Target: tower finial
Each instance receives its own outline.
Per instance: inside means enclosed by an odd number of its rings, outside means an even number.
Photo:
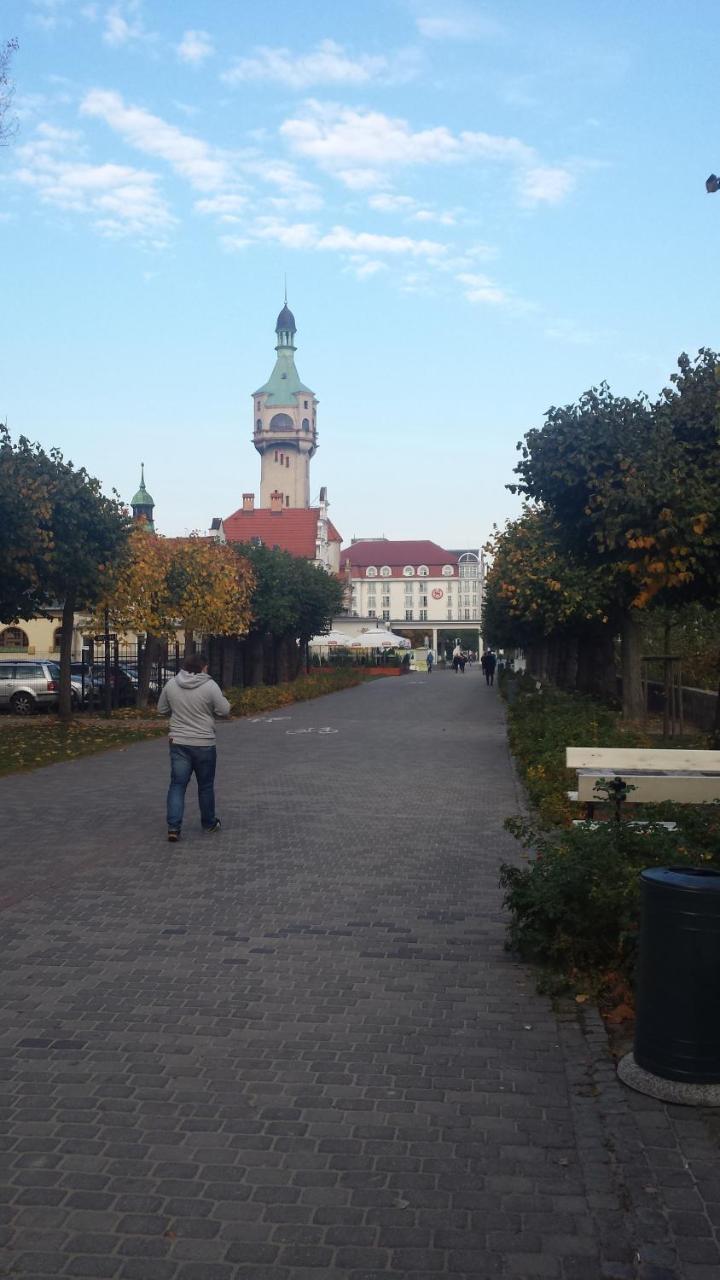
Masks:
[[[141,462],[141,487],[144,487],[144,462]]]
[[[285,272],[284,277],[284,305],[287,306],[287,275]]]

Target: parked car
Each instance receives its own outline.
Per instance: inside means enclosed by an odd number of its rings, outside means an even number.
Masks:
[[[27,715],[42,708],[58,707],[59,698],[60,667],[55,661],[18,658],[0,659],[0,708],[10,709],[14,714]],[[80,706],[82,697],[81,685],[71,678],[72,701],[75,706]]]
[[[102,702],[105,684],[105,669],[102,663],[91,664],[74,661],[71,665],[71,676],[82,691],[84,683],[84,695],[86,703],[93,701]],[[129,671],[121,665],[110,665],[110,684],[113,690],[117,682],[120,705],[132,705],[135,701],[137,682]]]

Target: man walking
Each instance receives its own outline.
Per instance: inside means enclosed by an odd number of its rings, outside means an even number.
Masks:
[[[486,680],[486,684],[491,687],[494,683],[494,676],[497,663],[496,654],[489,648],[484,655],[484,669]]]
[[[431,675],[434,661],[434,653],[432,649],[428,649],[426,656],[426,660],[427,674]]]
[[[210,834],[219,831],[221,823],[215,812],[214,782],[216,767],[216,740],[214,719],[229,716],[230,705],[215,682],[207,673],[207,660],[199,654],[184,659],[182,670],[166,684],[160,695],[157,708],[159,715],[170,715],[170,761],[171,775],[167,798],[168,841],[176,843],[180,838],[184,811],[185,793],[192,774],[196,775],[201,824],[204,832]]]

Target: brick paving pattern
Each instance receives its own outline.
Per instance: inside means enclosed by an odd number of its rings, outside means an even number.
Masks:
[[[475,671],[387,680],[220,729],[219,809],[225,825],[217,838],[201,835],[191,795],[183,842],[164,843],[165,744],[158,741],[0,781],[3,852],[2,1186],[0,1275],[33,1280],[54,1276],[128,1280],[409,1280],[555,1277],[559,1280],[717,1280],[719,1271],[720,1165],[712,1117],[633,1096],[615,1078],[601,1026],[591,1011],[553,1011],[526,969],[504,951],[497,864],[519,853],[501,823],[523,804],[507,752],[501,704]]]

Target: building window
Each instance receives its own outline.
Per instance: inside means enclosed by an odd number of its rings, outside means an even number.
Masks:
[[[278,462],[279,458],[279,454],[278,450],[275,450],[274,457],[275,462]]]
[[[380,577],[391,577],[391,569],[388,565],[383,565],[380,569]]]
[[[469,620],[471,615],[470,610],[466,608],[465,610],[464,608],[464,620]]]
[[[6,627],[0,634],[0,649],[7,649],[16,650],[28,648],[29,643],[27,634],[20,628],[16,627]]]
[[[427,621],[427,609],[420,609],[419,614],[419,621]]]
[[[289,456],[290,455],[286,456],[285,463],[286,468],[289,468]]]
[[[383,595],[382,599],[382,603],[383,607],[389,608],[390,604],[390,597],[387,595]]]
[[[425,565],[420,565],[417,569],[417,573],[419,577],[427,577],[429,574],[429,568]]]
[[[479,575],[479,561],[477,556],[473,553],[468,552],[463,554],[460,558],[458,569],[460,578],[477,578]]]
[[[259,432],[262,428],[262,421],[259,417],[256,422],[256,428]]]
[[[442,567],[442,576],[449,577],[454,576],[454,566],[447,564]]]
[[[304,409],[307,410],[308,408],[308,402],[306,399],[304,402]],[[306,425],[305,423],[302,425]]]
[[[420,595],[420,603],[421,607],[426,608],[428,604],[428,599],[427,595]]]
[[[287,495],[286,498],[285,503],[286,507],[288,507],[289,509],[290,503],[289,495]]]
[[[373,578],[377,577],[377,568],[374,566],[368,566],[366,569],[366,577]]]
[[[61,647],[62,630],[61,626],[54,629],[53,634],[52,647],[53,651],[59,651]]]
[[[310,426],[309,419],[305,418],[302,421],[302,429],[309,432]]]
[[[390,620],[390,610],[386,608],[382,610],[382,619],[386,622]]]
[[[414,577],[414,570],[413,566],[406,565],[403,569],[403,576],[408,577]]]
[[[368,609],[367,616],[370,618],[375,618],[376,616],[376,611],[373,609]]]

